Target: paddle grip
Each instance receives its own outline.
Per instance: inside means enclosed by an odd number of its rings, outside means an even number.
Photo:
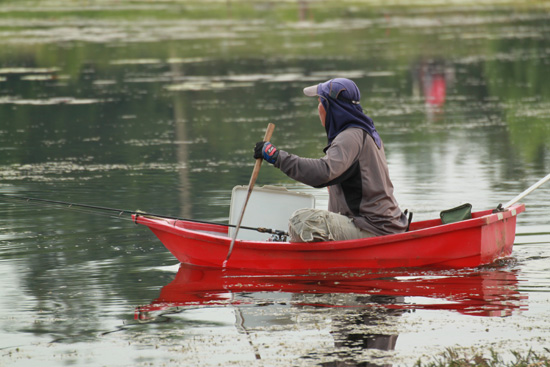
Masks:
[[[245,203],[243,207],[243,214],[246,207],[246,203],[248,202],[248,199],[252,191],[260,169],[263,159],[261,158],[257,158],[255,164],[250,180],[248,187],[247,197],[245,201]],[[273,123],[269,123],[266,130],[263,140],[264,141],[269,141],[274,131],[275,126]],[[240,222],[239,225],[240,227]]]

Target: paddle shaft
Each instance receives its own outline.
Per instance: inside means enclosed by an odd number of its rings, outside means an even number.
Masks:
[[[252,192],[255,183],[260,170],[263,159],[261,158],[257,158],[255,164],[250,180],[246,197],[239,217],[233,237],[230,245],[229,250],[223,265],[225,266],[231,255],[237,236],[239,230],[241,226],[242,221],[246,208],[247,204]],[[264,136],[263,141],[269,141],[274,131],[275,125],[269,122]]]
[[[550,180],[550,174],[549,174],[543,178],[523,192],[518,195],[503,206],[505,208],[507,208],[511,206],[516,203],[535,190],[539,187],[546,182]]]

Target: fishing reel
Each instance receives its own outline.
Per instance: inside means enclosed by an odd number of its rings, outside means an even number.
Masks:
[[[284,231],[280,230],[275,230],[268,228],[258,227],[260,228],[255,228],[258,232],[272,234],[272,236],[266,241],[271,242],[286,242],[288,239],[288,233]]]
[[[273,231],[271,237],[267,240],[270,242],[287,242],[288,240],[288,233],[283,231],[278,230],[274,230],[276,231]]]

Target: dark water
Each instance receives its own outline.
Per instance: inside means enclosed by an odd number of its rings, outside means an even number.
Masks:
[[[316,103],[302,95],[301,88],[337,76],[354,78],[363,93],[362,104],[374,119],[385,143],[390,170],[400,205],[413,211],[417,221],[438,216],[440,210],[470,201],[478,211],[504,203],[550,172],[550,8],[546,5],[423,6],[403,7],[344,5],[300,7],[296,4],[188,3],[136,3],[76,2],[44,2],[34,11],[20,2],[0,3],[0,192],[49,199],[168,214],[209,221],[227,221],[232,187],[247,184],[253,167],[252,148],[270,122],[277,124],[272,141],[281,148],[303,156],[320,157],[326,138],[316,116]],[[302,278],[286,274],[270,277],[182,268],[149,231],[126,220],[65,209],[1,201],[0,221],[0,365],[106,365],[113,366],[170,365],[323,365],[412,365],[420,356],[426,360],[450,347],[494,349],[506,356],[511,351],[544,350],[550,343],[550,222],[548,218],[550,191],[548,183],[524,199],[528,211],[519,216],[513,256],[489,267],[449,271],[426,270],[403,273],[321,273]],[[265,164],[256,184],[274,184],[315,195],[318,207],[326,207],[326,192],[299,185]]]

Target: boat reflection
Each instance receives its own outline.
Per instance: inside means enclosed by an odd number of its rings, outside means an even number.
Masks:
[[[161,289],[160,296],[149,305],[139,307],[136,311],[136,319],[146,319],[149,312],[165,310],[172,307],[179,307],[205,305],[223,305],[255,302],[255,296],[250,296],[245,299],[237,296],[244,293],[251,294],[270,292],[290,295],[290,302],[292,306],[363,308],[373,307],[400,310],[414,310],[427,309],[456,311],[462,314],[478,316],[509,316],[515,311],[520,311],[524,308],[526,295],[519,293],[517,285],[518,281],[515,272],[493,267],[482,267],[474,269],[444,270],[373,271],[294,273],[262,273],[242,270],[206,268],[182,264],[174,280]]]
[[[467,270],[328,272],[304,273],[262,273],[229,269],[225,270],[181,265],[175,279],[161,289],[159,297],[148,305],[136,308],[135,317],[139,322],[151,323],[170,321],[176,314],[220,307],[232,312],[236,329],[250,344],[243,349],[252,348],[256,359],[279,353],[292,353],[301,358],[323,359],[322,366],[391,366],[391,357],[396,347],[401,315],[418,310],[448,310],[474,316],[508,316],[525,308],[524,295],[518,291],[516,273],[501,267],[485,267]],[[210,316],[216,317],[217,311]]]

